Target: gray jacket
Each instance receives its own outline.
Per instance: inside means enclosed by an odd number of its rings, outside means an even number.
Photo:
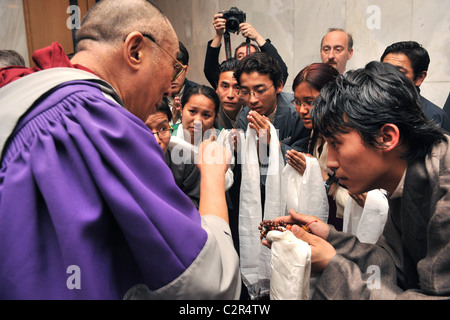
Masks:
[[[389,214],[384,231],[376,245],[360,243],[354,236],[331,229],[327,240],[334,246],[338,253],[331,261],[322,274],[315,291],[313,299],[428,299],[450,296],[450,152],[448,142],[449,136],[447,140],[434,147],[433,151],[425,160],[409,163],[404,179],[403,193],[398,197],[389,199]]]

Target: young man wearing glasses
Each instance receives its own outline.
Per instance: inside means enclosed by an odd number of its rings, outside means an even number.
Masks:
[[[238,127],[244,130],[249,126],[256,131],[259,137],[264,133],[264,143],[270,144],[270,138],[269,122],[274,126],[277,131],[283,156],[285,156],[286,151],[294,148],[299,151],[306,152],[311,131],[305,128],[301,120],[291,103],[294,94],[282,92],[284,84],[281,70],[277,61],[267,53],[255,53],[246,57],[240,61],[235,72],[235,76],[240,86],[240,96],[246,105],[240,114],[238,120]]]
[[[240,60],[235,71],[235,76],[240,87],[240,97],[246,105],[238,116],[238,127],[246,132],[246,141],[240,145],[247,149],[241,153],[241,160],[249,159],[254,150],[254,134],[253,129],[256,133],[256,150],[259,163],[259,171],[252,163],[243,161],[241,167],[242,171],[241,178],[239,205],[239,217],[238,224],[240,247],[241,273],[249,295],[262,298],[264,297],[266,279],[264,274],[260,274],[268,260],[264,260],[265,254],[260,251],[260,245],[255,239],[258,235],[249,230],[252,224],[257,224],[271,215],[280,213],[278,197],[280,181],[281,173],[279,169],[284,167],[286,152],[294,148],[301,152],[306,152],[311,131],[305,128],[296,110],[292,104],[293,94],[282,92],[284,83],[282,73],[278,63],[273,57],[266,53],[254,53]],[[272,174],[268,170],[274,167],[276,171]],[[275,166],[269,167],[271,158]],[[276,131],[271,133],[271,124]],[[274,196],[267,196],[270,192]],[[281,151],[277,148],[279,143]]]
[[[0,299],[87,299],[234,299],[239,297],[240,289],[239,261],[230,235],[225,195],[226,151],[215,142],[205,140],[200,148],[216,156],[204,161],[205,154],[200,150],[198,166],[201,176],[201,189],[199,211],[176,185],[159,145],[144,122],[159,106],[171,83],[179,75],[180,63],[175,57],[179,49],[178,39],[168,19],[147,0],[102,0],[90,9],[77,32],[77,50],[71,61],[57,43],[34,53],[36,68],[9,68],[0,70],[0,144],[2,151],[0,178],[0,247]],[[160,126],[157,135],[161,138],[169,133]]]

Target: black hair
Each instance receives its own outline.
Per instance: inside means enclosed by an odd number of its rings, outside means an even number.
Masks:
[[[311,116],[314,126],[314,130],[318,130],[323,137],[332,137],[341,133],[348,133],[351,128],[358,132],[365,144],[377,148],[383,148],[383,144],[377,141],[382,126],[389,123],[395,124],[399,128],[401,143],[404,147],[403,158],[408,161],[416,159],[421,159],[431,152],[434,145],[445,139],[443,132],[433,121],[427,119],[422,111],[418,92],[411,81],[393,65],[374,61],[367,64],[365,68],[349,71],[345,74],[338,76],[336,80],[324,86],[316,100],[311,111]]]
[[[188,51],[181,41],[179,41],[179,53],[178,53],[176,58],[184,65],[188,65],[189,63],[189,55]]]
[[[238,56],[237,55],[237,52],[240,48],[245,46],[245,47],[247,46],[247,42],[243,42],[238,46],[237,46],[234,53],[234,57]],[[261,52],[260,48],[256,45],[252,43],[250,43],[250,47],[251,45],[255,50],[255,52]]]
[[[261,74],[269,75],[269,76],[273,83],[274,87],[278,88],[281,85],[283,85],[283,74],[280,67],[278,62],[271,55],[262,52],[258,52],[247,56],[239,61],[234,74],[237,81],[240,86],[240,78],[243,73],[251,73],[255,71]]]
[[[159,112],[163,113],[167,115],[169,123],[172,119],[172,113],[170,108],[168,104],[166,99],[163,99],[159,107],[157,107],[155,112]]]
[[[411,63],[414,75],[414,81],[423,71],[427,71],[430,63],[430,58],[427,50],[418,43],[414,41],[400,41],[402,42],[397,42],[387,47],[381,57],[380,60],[382,63],[387,54],[397,54],[401,53],[407,56]]]
[[[238,63],[239,61],[235,58],[229,58],[221,63],[219,67],[219,73],[227,72],[231,71],[235,71]]]

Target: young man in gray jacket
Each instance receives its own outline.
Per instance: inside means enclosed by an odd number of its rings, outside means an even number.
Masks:
[[[426,118],[421,109],[419,96],[412,82],[392,65],[385,63],[371,62],[363,69],[348,72],[323,89],[312,111],[313,122],[329,145],[327,164],[350,192],[357,194],[378,188],[386,189],[389,197],[389,214],[384,231],[376,244],[360,243],[355,236],[340,232],[315,218],[291,211],[291,216],[280,218],[291,223],[303,224],[313,221],[310,225],[311,234],[296,225],[292,229],[296,236],[310,244],[312,269],[322,273],[315,289],[313,299],[424,299],[450,296],[450,176],[449,172],[450,162],[449,138],[433,121]]]

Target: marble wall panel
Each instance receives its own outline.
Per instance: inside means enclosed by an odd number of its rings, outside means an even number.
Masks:
[[[382,0],[346,0],[347,5],[346,14],[346,29],[352,33],[355,42],[354,55],[347,65],[349,69],[362,67],[371,60],[379,60],[386,47],[395,42],[413,40],[418,42],[424,46],[430,54],[431,60],[428,76],[421,88],[422,94],[438,105],[442,107],[450,89],[450,59],[446,52],[450,38],[450,1],[441,0],[399,0],[394,2]]]
[[[430,64],[427,77],[421,87],[421,93],[430,100],[442,108],[450,91],[450,58],[449,54],[450,44],[450,1],[446,0],[413,0],[413,5],[412,24],[411,29],[412,39],[422,44],[428,50],[430,57]]]
[[[0,50],[15,50],[23,56],[27,66],[29,66],[28,52],[25,23],[23,11],[23,5],[22,0],[0,0]]]
[[[289,70],[290,75],[287,81],[286,90],[290,89],[292,82],[299,71],[309,64],[316,62],[321,62],[320,55],[320,46],[321,40],[329,28],[345,28],[345,0],[327,1],[303,0],[305,1],[295,1],[294,16],[294,36],[293,55],[294,59],[292,65]]]
[[[352,58],[348,64],[348,69],[360,68],[369,62],[375,60],[379,61],[382,54],[387,46],[395,42],[403,40],[410,40],[411,36],[411,28],[412,0],[387,1],[383,0],[347,0],[346,17],[346,30],[353,34],[354,42],[354,53]]]

